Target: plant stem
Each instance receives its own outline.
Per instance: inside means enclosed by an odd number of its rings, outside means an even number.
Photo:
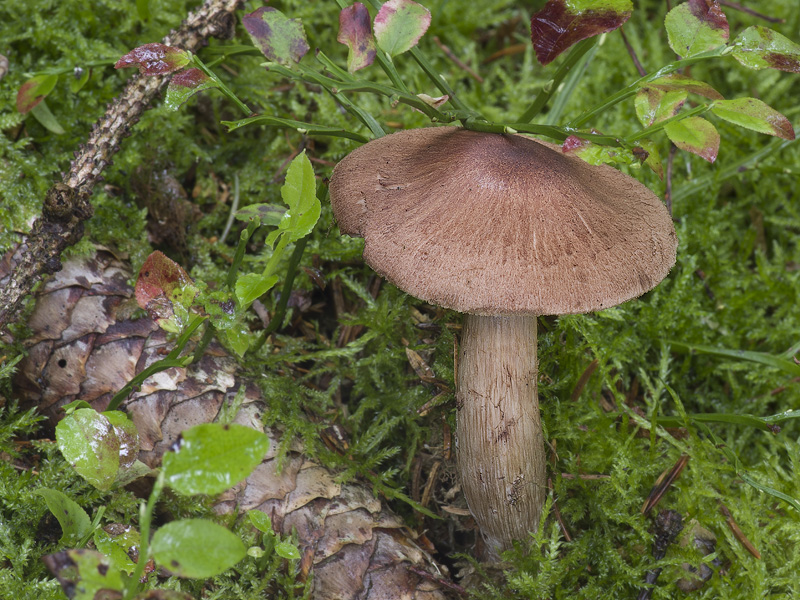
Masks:
[[[272,333],[279,328],[283,320],[297,270],[299,264],[308,240],[307,236],[297,241],[293,252],[291,256],[287,270],[287,274],[276,309],[275,313],[264,331],[263,341]]]
[[[574,131],[567,128],[541,124],[519,123],[493,123],[485,121],[468,119],[463,124],[464,128],[475,131],[506,134],[519,132],[543,135],[562,142],[571,135],[603,145],[618,147],[628,147],[626,141],[613,136]]]
[[[632,143],[640,139],[648,137],[652,134],[662,130],[671,123],[702,114],[709,111],[711,106],[707,104],[702,104],[698,106],[645,128],[640,131],[625,138],[625,142]]]
[[[240,237],[231,266],[229,269],[226,280],[226,285],[229,290],[235,290],[235,285],[238,274],[246,249],[246,244],[255,232],[260,226],[260,219],[253,218],[248,224],[245,230],[241,232]]]
[[[345,129],[315,125],[311,123],[303,122],[264,115],[260,115],[236,121],[222,121],[222,123],[228,127],[228,131],[232,131],[241,127],[254,123],[264,123],[262,124],[294,129],[304,134],[337,137],[355,140],[361,143],[367,143],[369,139],[361,135]],[[380,136],[384,132],[380,129]]]
[[[201,70],[204,74],[213,79],[215,83],[223,94],[236,104],[243,113],[247,116],[254,114],[222,81],[212,70],[207,67],[203,61],[193,54],[192,57],[192,64]]]
[[[545,84],[529,108],[519,117],[518,121],[527,123],[539,114],[568,73],[585,54],[594,47],[597,42],[597,36],[583,40],[575,45],[552,79]]]
[[[129,581],[130,581],[134,589],[126,589],[126,598],[131,597],[131,592],[136,592],[140,581],[144,573],[148,560],[150,531],[153,513],[159,497],[164,487],[166,474],[162,467],[157,477],[152,491],[146,504],[143,501],[140,506],[140,536],[139,555],[135,570]]]
[[[654,72],[642,77],[623,89],[608,97],[598,104],[584,112],[578,117],[567,124],[568,128],[577,128],[612,106],[636,94],[639,88],[649,82],[693,64],[725,55],[731,46],[723,45],[711,50],[668,64]]]
[[[179,357],[194,332],[208,318],[197,315],[192,315],[192,319],[189,324],[179,336],[172,351],[163,359],[152,364],[143,370],[133,378],[118,392],[113,397],[106,410],[109,411],[117,409],[131,392],[152,375],[173,367],[186,367],[193,361],[193,357]]]

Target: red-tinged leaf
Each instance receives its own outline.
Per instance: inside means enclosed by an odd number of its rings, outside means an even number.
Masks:
[[[710,50],[726,43],[729,38],[729,28],[726,16],[722,11],[717,0],[691,0],[674,8],[666,15],[665,24],[669,44],[673,51],[681,57],[686,58]]]
[[[299,61],[308,52],[309,48],[302,22],[298,19],[289,19],[281,12],[271,7],[262,7],[243,17],[243,24],[255,46],[260,49],[267,59],[286,65]]]
[[[376,53],[375,39],[372,34],[370,17],[367,9],[361,2],[356,2],[352,6],[342,9],[339,16],[339,32],[336,40],[349,47],[347,62],[348,70],[351,73],[368,66],[374,61]]]
[[[784,115],[770,107],[762,101],[754,98],[740,98],[731,100],[724,100],[716,102],[712,105],[711,110],[716,116],[740,126],[762,133],[775,136],[789,140],[795,140],[795,134],[792,125]]]
[[[564,141],[562,145],[562,152],[566,154],[577,151],[588,146],[590,143],[589,141],[578,137],[574,135],[569,135]]]
[[[625,23],[634,9],[630,0],[549,0],[542,10],[531,17],[531,37],[538,60],[542,65],[546,65],[575,43],[587,38],[615,30]]]
[[[149,313],[155,320],[170,319],[176,314],[173,302],[177,293],[186,288],[193,288],[192,280],[183,268],[159,251],[154,251],[145,261],[140,270],[135,289],[135,294],[138,305]]]
[[[393,57],[403,53],[414,47],[427,30],[431,21],[431,15],[427,8],[411,0],[389,0],[384,3],[374,19],[374,29],[377,45],[384,51]]]
[[[661,158],[656,144],[651,140],[647,139],[643,139],[638,141],[638,142],[647,155],[643,163],[650,168],[661,180],[663,180],[664,174]]]
[[[58,80],[58,76],[53,74],[47,74],[34,77],[23,84],[18,91],[16,102],[17,110],[21,113],[26,113],[40,103],[54,88]]]
[[[171,109],[176,110],[193,95],[199,92],[217,87],[217,83],[199,69],[192,68],[176,73],[172,78],[168,87],[165,100],[165,104]]]
[[[648,87],[642,88],[638,91],[634,101],[635,111],[641,123],[647,128],[654,123],[670,118],[676,115],[685,102],[688,92],[681,90],[665,91],[655,88]]]
[[[679,148],[697,155],[706,160],[713,163],[716,159],[719,151],[720,137],[717,131],[710,122],[700,117],[689,117],[665,125],[665,131],[669,139]]]
[[[181,49],[158,43],[149,43],[134,49],[120,58],[115,65],[116,69],[138,66],[140,73],[147,76],[161,75],[178,71],[187,65],[191,59],[191,54]]]
[[[736,39],[732,54],[741,64],[752,69],[759,70],[766,68],[772,68],[788,72],[800,73],[800,46],[784,36],[772,30],[762,26],[752,26],[744,30]]]
[[[673,73],[672,74],[652,80],[644,84],[644,87],[655,88],[664,91],[674,91],[681,90],[699,95],[712,100],[720,100],[725,99],[720,93],[707,83],[695,80],[681,74]]]

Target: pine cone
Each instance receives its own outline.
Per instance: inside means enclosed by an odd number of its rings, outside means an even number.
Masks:
[[[313,569],[314,583],[313,598],[320,600],[444,599],[446,582],[432,558],[414,542],[411,532],[362,485],[336,483],[334,473],[305,457],[299,444],[295,443],[279,473],[275,456],[281,433],[267,429],[272,441],[271,452],[248,479],[222,495],[216,507],[220,511],[260,509],[269,515],[276,531],[286,535],[296,529],[304,556],[303,569]],[[166,354],[170,348],[165,333],[149,318],[130,319],[137,307],[129,284],[130,265],[103,248],[95,256],[69,260],[58,274],[43,285],[29,323],[34,333],[27,343],[31,354],[22,362],[14,383],[26,403],[37,406],[53,425],[61,417],[59,408],[77,398],[102,411],[115,393],[137,373]],[[140,460],[154,468],[183,430],[196,424],[214,421],[243,384],[246,389],[245,400],[233,421],[264,431],[260,416],[265,407],[259,387],[237,375],[237,362],[221,348],[212,344],[201,361],[185,369],[173,368],[150,377],[122,406],[137,426],[141,440]]]

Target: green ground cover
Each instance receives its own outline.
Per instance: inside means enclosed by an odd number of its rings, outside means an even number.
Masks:
[[[676,598],[682,563],[711,562],[693,548],[674,545],[657,565],[652,558],[653,519],[640,510],[658,476],[687,454],[687,466],[659,504],[699,523],[717,537],[715,576],[689,597],[737,599],[800,597],[800,426],[797,421],[757,421],[800,408],[798,373],[800,262],[800,151],[796,143],[768,137],[714,119],[723,141],[714,165],[686,152],[676,153],[671,176],[673,212],[679,243],[677,264],[663,283],[642,298],[599,313],[540,319],[540,400],[546,439],[555,441],[550,509],[538,533],[507,555],[508,566],[501,573],[470,560],[474,536],[466,519],[441,511],[455,474],[452,461],[444,463],[429,509],[442,519],[425,518],[408,499],[417,462],[427,468],[443,455],[444,424],[454,429],[454,394],[439,395],[432,410],[418,411],[438,393],[409,368],[406,346],[422,354],[440,380],[453,390],[453,338],[460,316],[423,304],[385,283],[375,297],[374,273],[361,262],[362,241],[340,236],[326,202],[301,263],[340,286],[348,314],[337,319],[329,296],[301,269],[295,283],[318,307],[302,315],[306,330],[290,325],[242,359],[246,369],[260,382],[270,406],[266,422],[302,439],[311,457],[367,483],[418,531],[426,530],[450,568],[478,570],[469,593],[486,598],[634,598],[653,566],[665,567],[652,598]],[[0,49],[12,66],[0,83],[0,251],[16,242],[38,212],[44,194],[129,75],[109,65],[133,47],[160,39],[194,4],[172,0],[150,1],[151,19],[141,20],[135,2],[32,1],[0,4]],[[136,203],[136,180],[144,169],[167,171],[185,185],[202,213],[182,248],[171,254],[200,282],[224,281],[235,246],[218,242],[231,208],[216,201],[219,182],[239,186],[241,203],[280,202],[280,174],[293,152],[304,147],[320,179],[358,143],[259,126],[228,132],[220,121],[241,118],[232,104],[214,92],[193,98],[178,112],[158,104],[145,114],[92,198],[96,213],[75,252],[88,252],[90,240],[129,252],[137,269],[152,249],[146,235],[146,210]],[[0,460],[0,598],[63,599],[63,593],[38,558],[57,549],[59,533],[34,490],[40,486],[62,490],[91,514],[104,505],[108,521],[137,523],[137,500],[127,491],[98,492],[67,468],[53,443],[42,439],[33,414],[19,410],[5,370],[0,421],[0,450],[6,458],[21,453],[19,440],[31,440],[40,460],[36,470],[18,470],[10,459]],[[539,67],[530,48],[528,22],[541,2],[427,0],[433,21],[420,46],[468,103],[498,122],[522,114],[557,66]],[[292,85],[259,66],[264,57],[246,54],[228,57],[217,72],[238,97],[265,114],[366,131],[315,86]],[[538,119],[560,125],[639,77],[618,31],[605,36],[587,64]],[[708,82],[727,98],[757,97],[799,124],[800,75],[773,70],[751,71],[727,57],[691,66],[691,77]],[[70,90],[65,76],[45,102],[64,133],[56,134],[14,108],[15,91],[33,73],[104,61],[78,93]],[[623,29],[647,72],[675,60],[663,29],[665,2],[642,0]],[[337,3],[285,1],[274,6],[303,22],[310,41],[344,64],[346,50],[335,43]],[[732,33],[762,23],[797,41],[800,16],[792,0],[759,0],[747,7],[784,22],[767,23],[752,15],[725,7]],[[427,116],[385,98],[358,95],[359,105],[391,129],[421,127]],[[264,574],[245,566],[208,583],[203,598],[245,598]],[[588,125],[611,135],[629,135],[640,129],[632,99],[608,109]],[[411,90],[435,96],[437,92],[412,61],[399,56],[395,65]],[[335,421],[351,437],[348,457],[332,452],[320,440],[320,431]],[[666,182],[645,168],[627,170],[663,198]],[[440,51],[435,35],[483,77],[480,84]],[[209,64],[225,44],[250,44],[240,25],[234,42],[214,42],[198,55]],[[169,511],[186,516],[204,513],[207,507],[167,498]],[[722,503],[762,557],[755,558],[731,530]],[[335,343],[345,327],[363,327],[359,336],[340,347]],[[275,572],[276,582],[276,595],[289,598],[289,577]],[[254,252],[245,267],[262,269],[270,254]],[[9,342],[0,353],[7,366],[21,350]],[[199,596],[204,583],[171,582]],[[667,137],[655,135],[663,161],[670,153]],[[576,393],[579,380],[596,360],[596,369]],[[416,328],[420,314],[436,328]],[[554,499],[570,540],[555,517]],[[581,479],[580,474],[604,474],[602,479]],[[304,368],[287,377],[287,364]],[[709,422],[693,415],[717,413]]]

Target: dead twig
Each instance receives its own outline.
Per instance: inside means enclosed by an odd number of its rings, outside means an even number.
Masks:
[[[80,146],[68,172],[46,192],[41,216],[35,221],[30,233],[21,245],[21,259],[5,286],[0,291],[0,329],[14,319],[22,300],[43,277],[61,270],[61,252],[82,239],[85,221],[93,215],[93,208],[90,201],[94,186],[101,180],[104,169],[112,164],[112,158],[119,150],[122,139],[130,134],[130,127],[138,121],[150,102],[169,81],[170,75],[146,77],[136,73],[93,128],[86,143]],[[212,36],[222,38],[231,37],[235,23],[234,12],[242,4],[242,0],[207,0],[203,5],[187,17],[181,26],[163,39],[164,44],[195,52]]]

